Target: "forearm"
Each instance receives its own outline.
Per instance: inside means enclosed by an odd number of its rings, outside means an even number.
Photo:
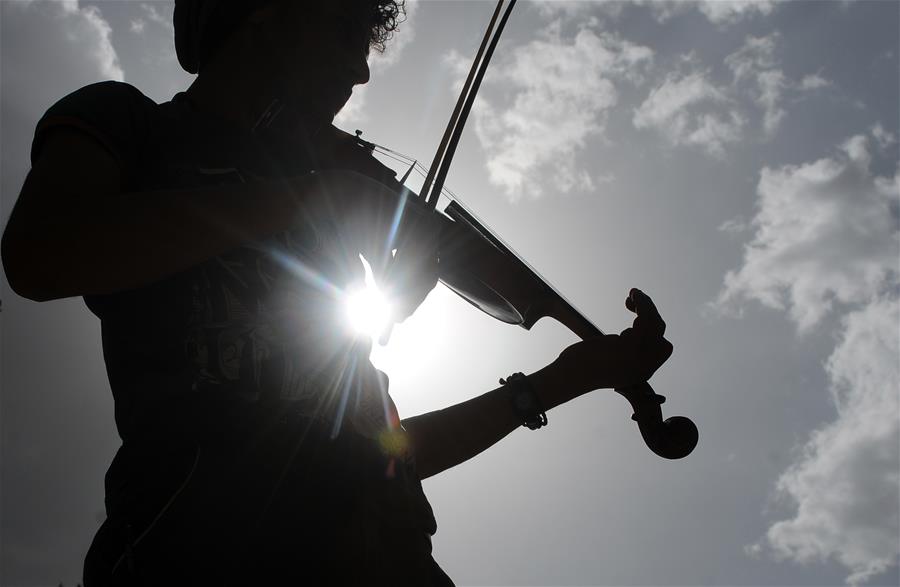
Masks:
[[[474,398],[450,407],[406,419],[402,421],[415,457],[420,478],[424,479],[464,462],[492,446],[522,425],[522,421],[511,406],[507,390],[501,387]],[[561,373],[552,365],[527,376],[534,388],[543,407],[547,411],[584,393],[567,384]]]
[[[106,294],[142,286],[160,280],[238,246],[276,233],[289,227],[295,213],[295,197],[283,183],[240,184],[192,189],[118,194],[78,213],[77,220],[68,215],[47,216],[14,239],[16,263],[27,267],[29,288],[35,299],[50,299],[89,294]]]

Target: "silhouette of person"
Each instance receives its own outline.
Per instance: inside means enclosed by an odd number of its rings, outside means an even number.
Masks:
[[[88,85],[59,100],[38,122],[31,152],[32,166],[3,235],[2,260],[10,284],[18,294],[39,302],[78,295],[101,321],[103,350],[122,443],[105,477],[107,518],[96,534],[85,561],[84,586],[137,585],[278,585],[282,584],[453,585],[430,554],[436,523],[420,482],[480,453],[523,424],[533,427],[543,412],[594,389],[621,387],[647,380],[671,353],[664,323],[649,296],[632,289],[625,305],[637,314],[632,329],[569,346],[545,368],[446,409],[401,420],[387,390],[387,378],[368,362],[369,345],[340,326],[340,292],[363,279],[357,250],[347,246],[344,216],[361,204],[352,182],[319,171],[347,166],[331,122],[357,85],[369,81],[368,51],[381,49],[403,16],[402,2],[387,0],[336,0],[328,2],[176,0],[175,41],[180,64],[198,77],[187,90],[158,105],[129,84],[109,81]],[[410,284],[412,300],[420,300],[435,283],[432,276]]]

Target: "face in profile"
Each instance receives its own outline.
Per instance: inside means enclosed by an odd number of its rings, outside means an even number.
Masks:
[[[275,3],[260,24],[257,37],[262,47],[262,59],[267,62],[267,72],[280,97],[311,121],[320,124],[329,124],[349,99],[354,85],[366,83],[369,79],[368,58],[372,8],[369,0],[333,0],[326,2],[305,3],[288,0]]]

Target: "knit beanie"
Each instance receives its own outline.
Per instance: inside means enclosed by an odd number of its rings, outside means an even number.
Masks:
[[[228,37],[237,30],[247,16],[272,0],[175,0],[174,19],[175,47],[178,60],[183,69],[189,73],[195,74],[199,72]]]

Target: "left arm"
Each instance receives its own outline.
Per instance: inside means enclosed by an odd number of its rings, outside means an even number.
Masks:
[[[546,411],[598,388],[625,388],[647,380],[671,355],[673,348],[670,342],[664,338],[665,324],[650,298],[634,288],[626,301],[626,307],[637,314],[632,327],[617,335],[607,335],[577,343],[565,349],[555,361],[527,377]],[[401,422],[416,460],[420,478],[424,479],[460,464],[492,446],[523,423],[511,406],[506,390],[501,387],[454,406],[405,419]]]
[[[406,432],[415,457],[420,478],[424,479],[453,467],[475,456],[495,444],[523,424],[512,408],[505,388],[500,387],[467,401],[439,410],[404,419],[402,425]],[[528,376],[528,377],[546,411],[584,393],[569,392],[552,364]]]

